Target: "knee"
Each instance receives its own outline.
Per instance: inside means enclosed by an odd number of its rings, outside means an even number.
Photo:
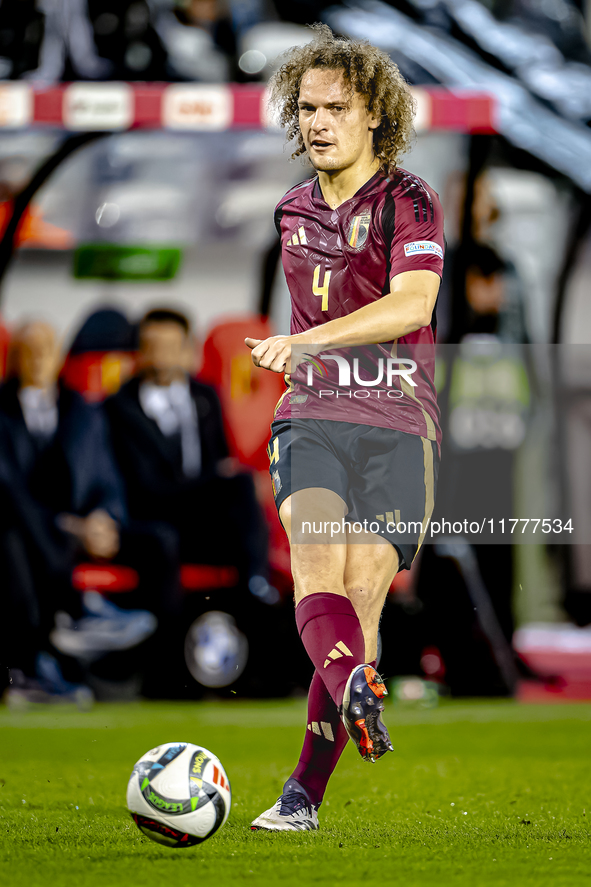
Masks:
[[[354,581],[349,581],[345,577],[345,590],[347,595],[358,612],[362,614],[371,614],[375,612],[381,612],[386,595],[388,591],[388,580],[382,575],[374,577],[363,577],[361,582],[358,577]]]
[[[373,589],[372,583],[363,583],[355,582],[353,583],[346,583],[345,586],[347,593],[359,599],[369,598]]]
[[[355,607],[363,611],[371,606],[380,590],[379,588],[372,583],[345,583],[345,590],[347,595]]]

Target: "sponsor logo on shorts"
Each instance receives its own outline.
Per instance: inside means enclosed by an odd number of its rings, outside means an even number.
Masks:
[[[432,254],[437,256],[438,258],[443,259],[443,251],[440,245],[432,241],[422,240],[424,241],[415,241],[404,244],[404,252],[406,257],[414,256],[420,254]]]
[[[275,498],[282,489],[282,482],[279,473],[276,469],[272,475],[272,483],[273,493]]]

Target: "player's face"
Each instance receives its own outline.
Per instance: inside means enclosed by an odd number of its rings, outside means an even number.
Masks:
[[[336,172],[364,162],[370,164],[373,160],[373,132],[379,124],[379,119],[367,111],[364,97],[360,93],[351,91],[345,82],[342,70],[315,68],[307,71],[301,81],[299,101],[299,122],[305,146],[313,166],[319,171]]]

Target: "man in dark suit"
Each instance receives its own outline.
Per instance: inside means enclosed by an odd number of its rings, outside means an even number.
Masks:
[[[242,580],[254,594],[264,599],[267,588],[267,529],[256,497],[252,476],[239,471],[234,459],[229,458],[219,400],[214,390],[189,376],[193,360],[192,338],[187,317],[175,311],[163,309],[150,311],[140,323],[140,348],[139,373],[106,402],[114,451],[126,484],[129,509],[133,518],[165,520],[179,532],[181,561],[237,566]]]
[[[157,626],[154,616],[146,611],[124,611],[96,595],[87,595],[83,600],[71,587],[72,566],[81,559],[113,560],[129,546],[124,528],[127,517],[123,486],[109,451],[106,422],[100,410],[85,403],[81,396],[58,385],[59,351],[54,331],[47,323],[34,322],[26,324],[14,338],[15,375],[0,388],[0,572],[3,578],[0,605],[5,615],[2,649],[3,664],[12,671],[25,695],[39,676],[39,652],[51,650],[48,640],[55,612],[63,609],[70,618],[51,634],[54,644],[68,655],[127,648],[149,636]]]

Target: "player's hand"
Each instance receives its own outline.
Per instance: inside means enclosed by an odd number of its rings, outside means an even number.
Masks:
[[[291,346],[295,337],[289,336],[274,336],[263,340],[247,337],[244,342],[252,351],[251,357],[255,366],[267,369],[277,373],[286,374],[291,373]]]

